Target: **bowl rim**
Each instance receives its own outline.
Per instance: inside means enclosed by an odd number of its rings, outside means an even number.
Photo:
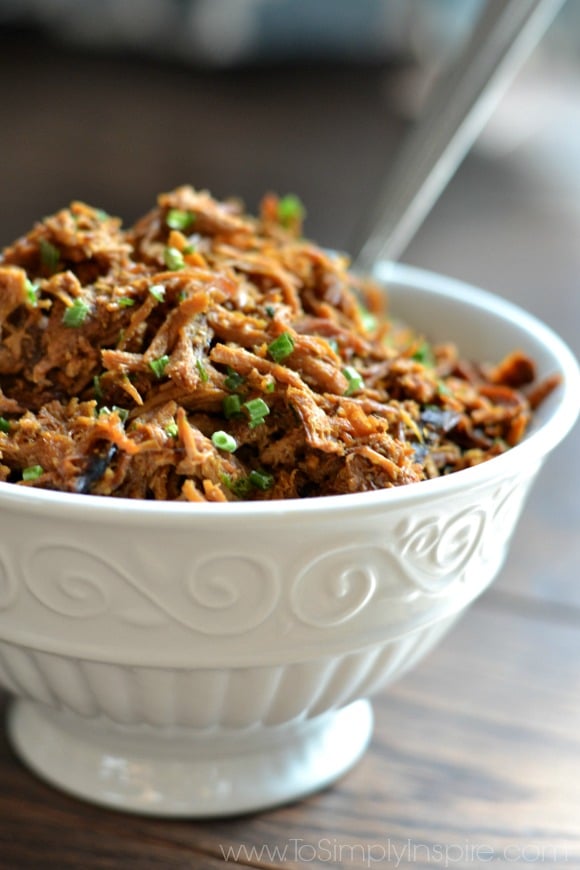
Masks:
[[[560,394],[554,412],[521,442],[505,453],[486,462],[437,478],[401,486],[361,493],[333,495],[300,499],[206,503],[142,500],[111,496],[98,496],[46,490],[0,482],[0,506],[24,513],[49,511],[63,519],[82,516],[85,521],[123,518],[123,523],[161,526],[209,521],[213,525],[217,517],[243,523],[255,518],[267,524],[299,515],[368,511],[398,507],[431,498],[438,500],[461,489],[483,486],[491,480],[512,478],[515,469],[536,466],[572,429],[580,412],[580,368],[574,354],[558,334],[538,318],[519,306],[493,293],[461,280],[405,264],[383,261],[376,264],[372,275],[388,289],[390,285],[413,288],[488,312],[499,319],[515,325],[541,343],[559,363],[564,382],[557,388]]]

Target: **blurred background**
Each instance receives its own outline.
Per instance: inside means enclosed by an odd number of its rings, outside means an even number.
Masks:
[[[187,182],[221,197],[238,195],[252,211],[266,191],[298,194],[307,207],[306,234],[323,244],[350,251],[363,215],[372,205],[378,185],[388,173],[402,136],[420,111],[432,83],[458,53],[480,10],[482,0],[97,0],[0,0],[0,247],[24,233],[36,219],[80,198],[130,222],[152,206],[157,193]],[[578,352],[580,348],[578,280],[580,267],[580,1],[568,0],[532,57],[525,64],[471,152],[402,259],[463,278],[512,297],[558,328]]]
[[[458,53],[478,14],[482,0],[97,0],[0,0],[0,80],[3,86],[0,119],[0,246],[24,233],[36,219],[80,198],[130,222],[152,206],[157,193],[187,182],[221,197],[238,195],[252,211],[266,191],[299,194],[307,209],[306,234],[324,244],[349,251],[362,216],[371,207],[378,185],[388,172],[403,134],[420,111],[432,83]],[[580,189],[580,1],[568,0],[536,51],[522,69],[474,147],[402,259],[475,282],[525,305],[554,326],[579,352]]]
[[[403,131],[420,109],[433,79],[452,61],[476,18],[481,0],[116,0],[0,0],[0,68],[3,98],[0,119],[0,245],[9,242],[37,218],[79,198],[131,221],[150,206],[158,192],[186,182],[212,191],[217,196],[240,195],[253,210],[265,190],[297,193],[308,209],[307,233],[322,243],[349,250],[356,227],[390,165]],[[440,204],[446,211],[443,225],[439,209],[410,255],[439,269],[463,272],[483,243],[505,258],[503,239],[494,239],[494,226],[485,226],[486,240],[473,231],[472,219],[500,203],[507,209],[524,190],[532,208],[543,212],[545,196],[559,195],[559,207],[575,210],[580,190],[580,105],[578,101],[580,34],[580,3],[569,1],[479,140],[475,154],[458,181],[458,196]],[[474,192],[472,173],[487,174],[485,188]],[[518,263],[505,262],[507,280]],[[538,224],[532,230],[544,236],[549,227]],[[446,245],[437,230],[444,225]]]

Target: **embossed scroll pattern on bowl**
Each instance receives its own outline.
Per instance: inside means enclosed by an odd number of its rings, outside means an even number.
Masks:
[[[37,541],[17,562],[21,567],[23,585],[43,607],[62,617],[87,620],[108,613],[131,624],[149,621],[150,625],[176,624],[203,635],[233,635],[246,633],[262,625],[282,603],[293,618],[304,624],[322,629],[335,627],[354,619],[376,601],[416,602],[421,599],[442,599],[465,580],[467,569],[485,561],[489,550],[508,537],[519,512],[526,482],[514,480],[504,482],[484,503],[470,504],[448,516],[430,512],[404,516],[391,528],[386,526],[379,545],[376,540],[328,548],[325,552],[296,565],[292,576],[285,577],[275,561],[266,556],[228,551],[190,558],[175,577],[168,578],[169,587],[162,596],[129,562],[123,567],[102,553],[69,541]],[[10,568],[9,552],[0,555],[0,610],[14,607],[20,592],[16,572]],[[135,598],[134,608],[116,609],[116,592],[121,588]]]

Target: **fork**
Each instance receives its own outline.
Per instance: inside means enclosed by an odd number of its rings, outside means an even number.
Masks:
[[[564,0],[486,0],[467,44],[447,73],[434,87],[421,117],[404,139],[393,167],[379,191],[376,202],[352,249],[356,252],[353,265],[358,272],[369,273],[377,260],[396,260],[401,256],[477,137],[520,67],[532,51],[563,4]]]

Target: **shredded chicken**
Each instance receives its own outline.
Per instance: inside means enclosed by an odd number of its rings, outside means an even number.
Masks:
[[[429,346],[426,338],[390,321],[382,309],[384,294],[349,271],[346,257],[328,253],[301,237],[303,209],[295,197],[265,196],[259,218],[246,215],[238,202],[218,202],[207,193],[185,186],[160,196],[156,207],[130,228],[99,210],[78,201],[41,222],[0,256],[0,480],[19,485],[98,495],[193,502],[297,498],[366,491],[412,483],[458,470],[498,456],[523,438],[535,407],[558,385],[557,376],[537,383],[534,362],[518,349],[497,363],[460,359],[454,345]]]

